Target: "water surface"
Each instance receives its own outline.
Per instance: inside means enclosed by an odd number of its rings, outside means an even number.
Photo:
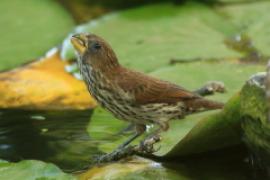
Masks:
[[[68,172],[81,170],[91,164],[91,158],[103,152],[97,148],[100,144],[104,143],[104,139],[100,140],[93,135],[93,139],[88,133],[86,129],[91,123],[90,119],[92,111],[54,111],[56,112],[38,111],[10,110],[0,110],[0,159],[16,162],[25,159],[36,159],[54,163],[64,170]],[[205,154],[162,162],[160,162],[162,168],[158,167],[131,173],[128,177],[132,179],[136,177],[155,179],[165,178],[166,179],[222,179],[235,179],[239,180],[260,179],[267,179],[266,175],[262,171],[254,169],[250,164],[248,152],[243,145]],[[98,125],[97,129],[108,131],[108,123]],[[114,139],[120,134],[116,134],[105,140],[110,143],[110,138]]]

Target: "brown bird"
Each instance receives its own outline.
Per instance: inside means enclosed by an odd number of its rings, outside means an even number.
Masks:
[[[78,56],[78,62],[81,73],[90,93],[102,107],[111,112],[116,118],[131,122],[136,125],[136,134],[126,141],[121,147],[128,145],[132,141],[144,132],[147,124],[155,124],[160,127],[158,131],[161,130],[165,131],[169,129],[168,120],[173,119],[184,118],[186,115],[207,110],[219,109],[223,107],[222,103],[212,101],[205,99],[200,96],[189,91],[175,84],[166,81],[160,80],[142,73],[128,69],[119,64],[117,57],[110,45],[105,40],[98,36],[93,34],[80,34],[72,36],[71,41],[77,52]]]

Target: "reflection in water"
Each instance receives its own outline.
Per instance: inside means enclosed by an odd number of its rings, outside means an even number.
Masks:
[[[37,159],[56,164],[65,170],[77,170],[89,164],[91,155],[100,153],[97,148],[96,142],[90,139],[86,130],[88,124],[91,111],[69,111],[41,112],[34,111],[12,110],[0,110],[0,159],[3,159],[11,161],[18,161],[24,159]]]

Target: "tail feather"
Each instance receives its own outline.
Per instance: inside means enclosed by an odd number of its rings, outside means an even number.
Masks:
[[[202,111],[218,109],[222,109],[224,107],[224,103],[219,102],[205,99],[203,98],[199,98],[195,100],[193,100],[186,102],[187,107],[191,108],[190,109],[190,110],[195,111]]]

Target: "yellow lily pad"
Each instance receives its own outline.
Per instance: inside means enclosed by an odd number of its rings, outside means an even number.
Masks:
[[[43,58],[39,60],[13,70],[0,73],[0,92],[1,96],[0,103],[0,108],[10,108],[33,109],[60,109],[89,109],[95,107],[96,103],[91,97],[88,92],[85,85],[82,81],[76,79],[71,75],[66,72],[64,68],[66,64],[66,62],[61,61],[58,53],[56,53],[51,56]]]

